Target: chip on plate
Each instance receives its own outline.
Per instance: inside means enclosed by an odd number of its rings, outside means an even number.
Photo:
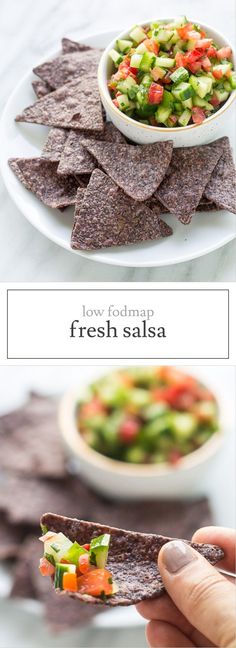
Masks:
[[[59,56],[40,65],[33,69],[33,72],[54,89],[56,89],[75,78],[86,78],[87,87],[89,87],[91,77],[97,77],[97,68],[101,55],[101,51],[97,49],[92,49],[85,51],[79,51]]]
[[[96,166],[96,162],[87,150],[82,146],[81,141],[84,137],[87,139],[91,137],[104,141],[118,143],[125,143],[125,138],[115,126],[110,122],[106,122],[104,126],[104,131],[95,135],[85,131],[77,131],[71,130],[62,151],[58,168],[58,173],[62,175],[75,174],[83,174],[92,173],[92,172]]]
[[[24,186],[31,191],[47,206],[53,208],[63,208],[69,205],[75,204],[77,191],[80,193],[83,189],[78,188],[78,182],[76,178],[72,176],[60,177],[57,173],[57,169],[58,163],[50,161],[41,157],[42,158],[17,158],[9,161],[10,166]]]

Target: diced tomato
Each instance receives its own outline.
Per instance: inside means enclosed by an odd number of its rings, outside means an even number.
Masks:
[[[212,65],[210,59],[209,60],[208,56],[204,56],[202,59],[201,63],[202,67],[205,72],[210,72],[211,70]]]
[[[209,48],[212,45],[213,39],[207,38],[203,38],[205,39],[200,39],[197,44],[197,47],[201,48],[205,50]]]
[[[80,555],[79,559],[78,564],[79,571],[83,574],[87,573],[90,569],[91,566],[89,560],[89,554],[85,553],[85,554]]]
[[[77,587],[79,592],[85,594],[93,596],[99,596],[104,593],[106,595],[111,595],[113,590],[112,583],[112,574],[108,571],[104,569],[93,569],[93,570],[85,574],[77,579]]]
[[[218,98],[215,94],[213,94],[209,102],[210,103],[215,107],[217,107],[220,103],[220,102]]]
[[[119,108],[119,104],[117,100],[118,99],[113,99],[112,101],[114,105],[118,108]]]
[[[212,393],[205,387],[198,383],[197,383],[195,392],[196,398],[197,400],[202,401],[213,401],[214,399],[214,397]]]
[[[185,410],[190,410],[192,406],[196,399],[195,395],[191,389],[187,385],[183,384],[178,384],[170,386],[154,389],[152,392],[152,397],[155,402],[165,402],[171,407],[180,411]]]
[[[85,550],[89,551],[90,549],[90,544],[88,543],[84,543],[86,544],[82,545]]]
[[[200,61],[196,61],[190,64],[188,64],[188,69],[194,74],[198,72],[202,69],[202,66]]]
[[[230,47],[228,46],[224,47],[223,47],[216,52],[216,55],[219,60],[226,59],[230,58],[232,54],[232,51]]]
[[[77,584],[77,578],[76,574],[66,573],[64,573],[63,576],[62,586],[64,590],[72,592],[76,592],[78,591]]]
[[[182,457],[183,456],[179,450],[173,450],[169,453],[168,458],[169,464],[176,465]]]
[[[120,96],[123,94],[119,91],[118,91],[114,94],[116,94],[116,97]]]
[[[206,117],[205,113],[203,109],[197,106],[196,106],[192,108],[192,119],[195,124],[200,124],[204,121]]]
[[[55,567],[44,557],[40,559],[40,562],[39,569],[42,576],[49,576],[53,575],[55,571]]]
[[[125,385],[127,387],[132,387],[134,385],[134,381],[133,377],[125,373],[121,373],[120,375],[119,373],[119,379],[122,385]]]
[[[177,52],[175,57],[176,67],[185,67],[186,63],[186,55],[180,52]]]
[[[121,425],[119,431],[119,436],[120,440],[126,444],[132,444],[134,440],[135,440],[140,429],[140,423],[138,419],[130,416],[125,419]]]
[[[232,70],[230,69],[226,71],[225,74],[226,77],[229,78],[232,76]]]
[[[200,33],[201,38],[204,39],[206,36],[206,32],[203,30],[201,30]]]
[[[212,45],[207,49],[207,53],[208,57],[212,58],[216,58],[217,52],[216,48]]]
[[[113,74],[109,82],[108,83],[108,88],[112,90],[116,88],[117,83],[121,80],[121,75],[119,71],[118,71],[114,74]]]
[[[171,82],[170,76],[171,72],[167,72],[165,76],[165,77],[162,78],[162,83],[166,85],[166,84],[170,84]]]
[[[81,418],[89,418],[96,415],[100,414],[104,414],[106,410],[103,404],[98,398],[94,397],[91,401],[82,405],[81,408],[80,412]],[[115,101],[117,100],[113,100],[113,102]]]
[[[143,43],[148,51],[153,52],[154,52],[155,55],[157,55],[159,51],[159,44],[153,39],[147,39],[143,41]]]
[[[130,58],[126,57],[125,58],[119,65],[118,70],[120,74],[122,79],[126,79],[129,76],[130,72]]]
[[[204,54],[205,56],[205,52],[201,48],[197,47],[187,53],[186,56],[186,63],[189,64],[189,63],[191,64],[197,61],[199,61]]]
[[[177,28],[177,32],[181,39],[186,40],[184,39],[188,39],[188,35],[189,31],[192,31],[194,26],[193,27],[193,23],[186,23],[183,27]]]
[[[63,558],[60,560],[60,563],[65,564],[70,564],[69,561]]]
[[[220,79],[223,77],[223,73],[222,70],[218,69],[216,71],[216,69],[214,70],[213,68],[212,72],[213,76],[217,79],[219,80]]]
[[[149,89],[148,100],[149,103],[152,104],[158,104],[162,101],[164,90],[163,86],[154,82],[152,82]]]
[[[188,375],[184,375],[182,371],[180,371],[174,367],[168,366],[162,366],[161,369],[160,376],[161,380],[166,381],[169,385],[173,386],[175,385],[179,386],[179,385],[187,387],[192,389],[197,383],[194,377]]]
[[[47,532],[43,535],[40,537],[39,538],[40,541],[44,543],[45,541],[50,539],[54,537],[56,533],[52,532],[49,531]]]

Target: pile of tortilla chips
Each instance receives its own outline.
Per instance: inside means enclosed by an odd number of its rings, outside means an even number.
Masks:
[[[39,520],[47,508],[58,514],[100,522],[102,520],[104,524],[143,532],[160,533],[174,537],[190,538],[197,528],[211,524],[212,520],[208,503],[205,498],[182,501],[160,501],[114,502],[110,498],[106,499],[93,491],[76,475],[70,474],[65,458],[64,451],[57,420],[58,401],[54,398],[43,397],[32,393],[26,403],[20,408],[5,415],[0,418],[0,560],[9,560],[13,568],[13,580],[11,596],[19,598],[34,598],[42,603],[45,617],[52,628],[58,631],[88,623],[100,610],[99,606],[90,606],[80,602],[58,597],[52,589],[49,580],[41,577],[38,566],[42,551],[41,543],[36,539],[40,535]]]
[[[34,72],[38,78],[32,84],[38,100],[16,117],[16,121],[48,125],[50,130],[40,157],[28,159],[13,158],[9,160],[10,166],[24,186],[31,191],[48,207],[63,209],[70,205],[75,205],[71,245],[73,249],[88,250],[139,243],[143,241],[162,239],[172,234],[172,229],[160,217],[161,213],[172,213],[184,224],[188,224],[196,212],[226,209],[236,214],[236,175],[230,144],[227,136],[203,146],[173,149],[173,142],[169,141],[146,145],[135,145],[126,140],[113,124],[106,122],[100,100],[97,79],[97,67],[102,51],[64,38],[62,42],[62,54],[34,68]]]

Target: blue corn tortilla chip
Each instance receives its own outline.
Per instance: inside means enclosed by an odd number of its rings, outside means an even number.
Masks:
[[[128,196],[106,175],[99,169],[95,169],[92,174],[88,185],[85,191],[83,202],[76,205],[73,230],[71,240],[71,248],[76,249],[92,250],[107,247],[133,244],[149,240],[155,240],[172,234],[172,229],[159,218],[158,214],[149,209],[145,204],[133,200]]]
[[[126,141],[124,137],[116,127],[110,122],[106,122],[104,126],[104,131],[95,135],[85,131],[77,131],[71,130],[67,138],[60,156],[60,161],[57,172],[62,175],[75,174],[91,174],[96,166],[96,162],[95,160],[81,143],[81,140],[85,138],[87,139],[92,137],[102,141],[113,142],[114,144],[121,143],[125,143]]]
[[[49,94],[53,90],[50,85],[45,82],[41,80],[34,80],[32,83],[32,87],[38,99],[39,99]]]
[[[41,124],[56,127],[74,129],[86,130],[98,132],[102,132],[104,127],[102,111],[97,81],[95,78],[91,78],[89,84],[86,78],[79,79],[75,79],[37,101],[32,105],[28,107],[19,115],[15,119],[19,122],[25,122]]]
[[[31,191],[46,205],[52,208],[63,208],[69,205],[74,205],[77,197],[77,202],[81,196],[81,192],[83,196],[83,189],[78,187],[78,180],[73,176],[60,177],[57,173],[57,169],[58,163],[42,158],[31,158],[27,159],[21,158],[17,158],[9,161],[9,165],[22,183],[27,189]]]
[[[216,147],[222,149],[222,154],[212,173],[211,177],[205,189],[204,196],[210,201],[214,202],[218,208],[227,210],[235,214],[236,214],[236,172],[230,144],[228,137],[223,137],[211,143],[212,148]]]
[[[166,591],[157,565],[158,554],[162,546],[173,539],[160,535],[145,534],[116,528],[57,515],[50,513],[45,513],[41,519],[41,523],[50,531],[64,533],[72,542],[76,541],[80,544],[90,543],[92,538],[108,532],[111,537],[107,563],[107,567],[118,586],[118,592],[105,600],[105,605],[112,606],[122,605],[124,606],[136,604],[141,601],[156,598]],[[215,564],[225,556],[221,548],[213,545],[192,543],[184,540],[208,560],[211,564]],[[67,596],[90,603],[102,603],[101,599],[92,596],[79,593],[70,593],[59,590],[55,590],[62,596]]]
[[[114,146],[110,143],[100,142],[93,140],[83,140],[83,145],[96,159],[103,169],[118,186],[130,197],[137,201],[143,202],[152,196],[159,186],[165,175],[170,163],[173,149],[173,141],[144,145],[117,144],[114,152]]]
[[[97,68],[101,55],[101,51],[97,49],[90,49],[85,52],[83,51],[79,51],[59,56],[40,65],[33,69],[33,72],[43,81],[50,85],[49,86],[55,90],[74,79],[75,78],[85,78],[88,86],[91,77],[97,78]]]
[[[64,37],[63,39],[62,37],[62,54],[66,54],[76,52],[83,52],[94,49],[94,48],[91,47],[87,45],[72,40],[68,38]]]
[[[58,128],[52,128],[49,132],[46,140],[43,147],[42,153],[42,157],[47,159],[53,162],[59,162],[68,136],[68,132],[66,129]]]
[[[188,224],[191,220],[192,216],[195,212],[206,187],[211,177],[213,171],[222,153],[221,147],[212,147],[207,145],[182,148],[174,148],[170,165],[167,173],[163,181],[156,192],[156,198],[161,201],[168,210],[176,215],[178,219],[184,224]]]

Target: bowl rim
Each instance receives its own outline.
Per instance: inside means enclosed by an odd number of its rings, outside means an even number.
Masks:
[[[116,460],[105,456],[91,448],[84,440],[75,422],[75,411],[78,405],[78,399],[81,392],[81,386],[67,391],[62,397],[59,404],[58,415],[58,420],[59,426],[64,443],[73,453],[79,459],[81,458],[92,466],[106,473],[113,473],[117,475],[129,476],[151,477],[166,476],[184,470],[189,470],[202,463],[203,463],[213,455],[221,445],[225,434],[221,418],[222,408],[218,398],[217,399],[219,410],[219,429],[199,448],[180,459],[178,465],[178,470],[166,462],[159,464],[133,464]]]
[[[107,108],[113,111],[115,115],[122,119],[127,124],[132,124],[135,128],[148,131],[154,133],[158,132],[165,133],[173,133],[187,131],[189,132],[194,129],[204,126],[208,123],[210,123],[216,118],[225,113],[227,109],[231,106],[236,97],[236,90],[233,91],[220,109],[208,117],[200,124],[192,124],[185,126],[181,126],[177,128],[173,127],[163,127],[146,124],[139,122],[128,116],[117,108],[113,103],[108,89],[103,77],[104,73],[104,69],[106,64],[110,49],[114,46],[114,42],[118,39],[126,38],[129,29],[125,29],[116,36],[116,38],[111,41],[102,54],[98,67],[98,82],[100,94],[103,102],[106,104]],[[236,65],[236,61],[234,49],[230,42],[225,37],[222,33],[216,30],[208,24],[196,20],[195,22],[205,29],[213,32],[229,46],[231,47],[234,66]],[[155,21],[152,19],[137,23],[137,26],[143,26]],[[169,22],[175,18],[162,18],[161,23]]]

